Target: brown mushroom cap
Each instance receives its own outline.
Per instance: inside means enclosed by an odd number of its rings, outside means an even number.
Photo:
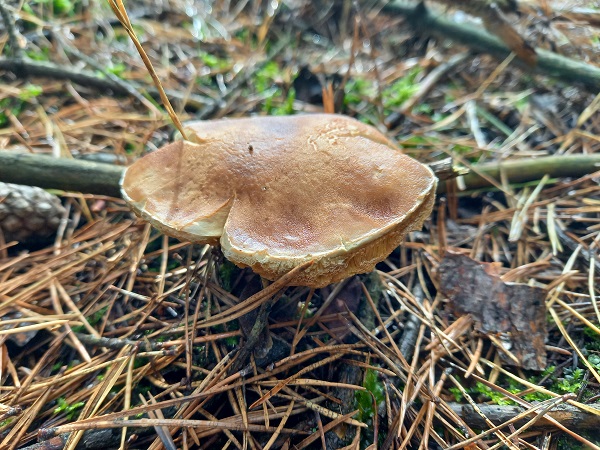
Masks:
[[[432,210],[437,180],[429,168],[395,149],[390,141],[374,128],[344,116],[323,114],[297,116],[233,119],[191,123],[185,126],[189,141],[178,141],[140,159],[127,169],[122,180],[122,195],[136,213],[168,235],[196,243],[221,244],[224,256],[241,267],[248,266],[267,279],[276,279],[298,265],[310,260],[315,263],[297,277],[294,284],[321,287],[358,273],[368,272],[402,242],[407,232],[420,228]]]

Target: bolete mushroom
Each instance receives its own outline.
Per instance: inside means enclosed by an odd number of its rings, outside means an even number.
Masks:
[[[428,167],[403,154],[382,134],[372,127],[345,116],[329,114],[316,114],[282,117],[262,117],[193,122],[186,126],[187,141],[177,141],[141,158],[126,170],[121,183],[123,196],[137,214],[168,235],[195,243],[220,244],[225,257],[240,267],[250,267],[264,278],[274,280],[306,261],[315,262],[295,279],[294,284],[321,287],[353,275],[370,271],[399,245],[409,231],[419,229],[430,213],[434,202],[437,179]]]

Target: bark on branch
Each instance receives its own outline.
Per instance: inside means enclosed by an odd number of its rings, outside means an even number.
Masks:
[[[64,158],[56,158],[45,155],[0,151],[0,181],[11,183],[35,186],[44,188],[65,190],[120,197],[119,182],[124,168],[116,165]]]
[[[473,165],[473,170],[464,176],[465,187],[470,190],[490,187],[490,183],[485,177],[500,181],[502,172],[511,184],[525,183],[541,179],[546,174],[553,178],[578,178],[600,170],[600,154],[578,154],[576,155],[561,155],[536,158],[516,159],[506,161],[477,164]]]
[[[402,0],[396,0],[387,4],[384,8],[386,12],[405,16],[417,32],[451,39],[474,50],[492,54],[501,58],[505,58],[512,52],[502,41],[484,30],[470,24],[460,24],[447,19],[437,13],[433,13],[426,8],[423,3],[415,4],[410,4]],[[580,82],[594,92],[600,90],[600,68],[541,49],[535,49],[537,56],[537,64],[533,67],[524,64],[520,65],[526,70],[531,70],[544,75],[551,76],[566,82]]]
[[[589,430],[596,430],[600,428],[600,415],[590,413],[565,403],[557,406],[549,411],[545,416],[549,416],[568,428],[573,428],[580,431]],[[492,405],[480,404],[478,406],[485,416],[492,421],[495,425],[499,425],[512,419],[525,410],[522,406]],[[472,406],[466,404],[450,403],[449,407],[471,426],[469,427],[485,429],[489,426],[481,416],[474,410]],[[541,418],[533,427],[537,429],[555,429],[552,423],[544,418]],[[525,424],[528,420],[524,420],[514,424],[515,427],[519,427]],[[600,414],[600,408],[596,405],[587,405],[591,408],[598,410]]]
[[[103,78],[90,71],[61,66],[51,62],[43,61],[35,61],[25,58],[0,58],[0,70],[9,71],[22,78],[32,76],[71,81],[79,85],[95,89],[102,92],[109,90],[118,95],[134,95],[132,91],[139,93],[145,90],[154,98],[158,98],[158,93],[155,88],[142,86],[132,82],[117,81],[109,77]],[[165,90],[168,96],[178,101],[184,101],[185,105],[196,109],[200,109],[214,104],[214,100],[195,94],[189,95],[173,90]]]
[[[119,182],[124,169],[122,166],[72,159],[56,158],[44,155],[0,151],[0,181],[10,183],[38,186],[43,188],[64,190],[120,197]],[[501,171],[510,183],[521,183],[539,180],[546,174],[553,178],[577,178],[600,170],[600,154],[588,155],[564,155],[486,163],[473,166],[473,171],[463,176],[467,190],[486,188],[490,186],[489,179],[500,180]],[[440,183],[440,192],[445,191],[445,183]]]

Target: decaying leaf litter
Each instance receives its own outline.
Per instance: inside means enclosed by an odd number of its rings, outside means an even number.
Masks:
[[[8,241],[0,247],[0,381],[0,448],[64,448],[92,448],[95,441],[115,449],[127,441],[130,448],[321,448],[361,448],[377,442],[380,449],[427,446],[539,448],[570,439],[593,439],[587,432],[597,427],[599,312],[595,289],[598,204],[597,176],[591,167],[589,175],[573,179],[542,179],[522,186],[499,176],[493,189],[460,193],[460,180],[448,185],[424,231],[413,234],[375,273],[323,290],[288,288],[270,312],[270,329],[279,353],[266,361],[253,361],[241,371],[230,371],[241,334],[236,321],[204,329],[197,324],[234,306],[250,276],[223,260],[217,251],[168,239],[135,218],[118,198],[58,192],[66,209],[56,240],[19,247]],[[136,2],[129,13],[150,56],[182,119],[323,111],[323,106],[373,123],[424,163],[451,156],[465,166],[498,159],[517,160],[548,155],[592,154],[598,149],[599,122],[594,92],[537,74],[439,38],[429,39],[411,29],[403,16],[387,15],[372,5],[315,10],[311,3],[222,5]],[[90,71],[98,78],[98,85],[46,77],[23,78],[3,73],[1,147],[7,150],[127,162],[169,141],[172,129],[151,96],[108,94],[97,86],[108,79],[130,88],[122,91],[153,92],[149,78],[131,43],[104,3],[68,15],[43,3],[14,12],[19,17],[17,41],[26,57],[45,59],[65,69]],[[527,371],[506,362],[511,340],[475,329],[469,316],[454,317],[442,292],[439,270],[447,250],[493,265],[501,280],[544,289],[548,320],[545,371]],[[543,47],[591,63],[597,55],[597,13],[577,5],[526,2],[522,16],[508,15],[516,30],[535,48]],[[54,427],[59,436],[36,445],[39,430]],[[463,13],[444,7],[437,12],[462,21]],[[473,408],[504,426],[472,417]],[[515,416],[515,402],[532,414]],[[5,39],[3,54],[16,53]]]

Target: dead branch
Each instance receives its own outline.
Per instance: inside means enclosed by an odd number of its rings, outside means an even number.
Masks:
[[[68,80],[84,87],[90,87],[102,92],[109,90],[118,95],[133,95],[133,91],[138,92],[146,91],[154,98],[159,98],[158,91],[152,87],[141,86],[136,83],[120,81],[116,81],[111,77],[103,78],[89,71],[65,67],[49,62],[15,58],[0,58],[0,70],[9,71],[22,78],[29,77],[41,77],[49,79]],[[187,95],[174,90],[165,90],[168,96],[177,101],[185,101],[185,105],[197,109],[204,108],[215,103],[210,99],[194,94]]]
[[[119,182],[123,168],[115,165],[63,158],[54,158],[49,156],[34,154],[19,153],[3,151],[0,155],[0,180],[11,183],[30,185],[46,188],[51,188],[120,197]]]
[[[394,14],[402,15],[407,17],[407,22],[413,26],[415,30],[421,33],[434,35],[451,39],[477,51],[488,53],[505,59],[512,52],[501,40],[472,24],[459,24],[445,18],[439,14],[430,12],[421,1],[418,5],[408,3],[403,0],[396,0],[384,6],[384,11]],[[600,90],[600,68],[585,63],[561,56],[555,53],[541,49],[535,49],[537,56],[537,65],[532,67],[524,63],[519,64],[524,70],[532,70],[538,73],[556,78],[566,82],[579,82],[594,91]]]
[[[141,341],[119,338],[113,338],[97,337],[82,333],[75,333],[77,337],[82,343],[95,346],[98,346],[111,349],[121,349],[128,345],[144,347],[149,351],[163,348],[163,346],[158,343],[147,341]]]
[[[550,410],[546,415],[559,422],[566,427],[573,427],[579,431],[586,430],[596,430],[600,425],[600,415],[588,412],[567,404],[562,404]],[[510,420],[525,410],[523,407],[515,405],[492,405],[480,404],[478,406],[485,416],[495,424],[498,425]],[[450,403],[447,405],[473,428],[485,428],[488,426],[483,418],[475,411],[471,405],[455,403]],[[540,429],[545,429],[554,428],[551,422],[543,416],[534,426],[534,428]],[[516,427],[523,426],[530,418],[513,424]],[[591,408],[600,412],[600,408],[596,405],[587,405]]]
[[[10,183],[30,185],[46,188],[75,191],[86,193],[120,197],[119,181],[122,175],[123,167],[103,163],[61,158],[54,158],[46,155],[18,153],[3,151],[0,155],[0,181]],[[565,155],[486,163],[473,166],[473,170],[464,176],[465,187],[470,190],[488,188],[492,179],[499,180],[502,174],[512,183],[523,183],[540,179],[546,174],[553,178],[580,177],[596,171],[600,160],[600,154]],[[442,182],[439,187],[439,193],[445,192],[446,186]]]
[[[92,450],[118,448],[120,443],[121,433],[119,429],[100,429],[96,430],[86,430],[83,437],[77,445],[75,450]],[[65,433],[20,449],[22,450],[60,450],[64,449],[70,435],[70,433]],[[135,430],[135,435],[133,431],[128,432],[128,437],[137,439],[148,436],[154,431],[150,426],[146,428],[139,428]]]
[[[541,179],[544,175],[548,175],[552,178],[576,178],[598,171],[600,162],[600,155],[594,154],[588,155],[581,154],[577,155],[560,155],[536,158],[518,159],[474,165],[471,172],[464,176],[464,182],[467,189],[472,190],[490,187],[489,178],[500,180],[502,173],[510,183],[524,183]]]

